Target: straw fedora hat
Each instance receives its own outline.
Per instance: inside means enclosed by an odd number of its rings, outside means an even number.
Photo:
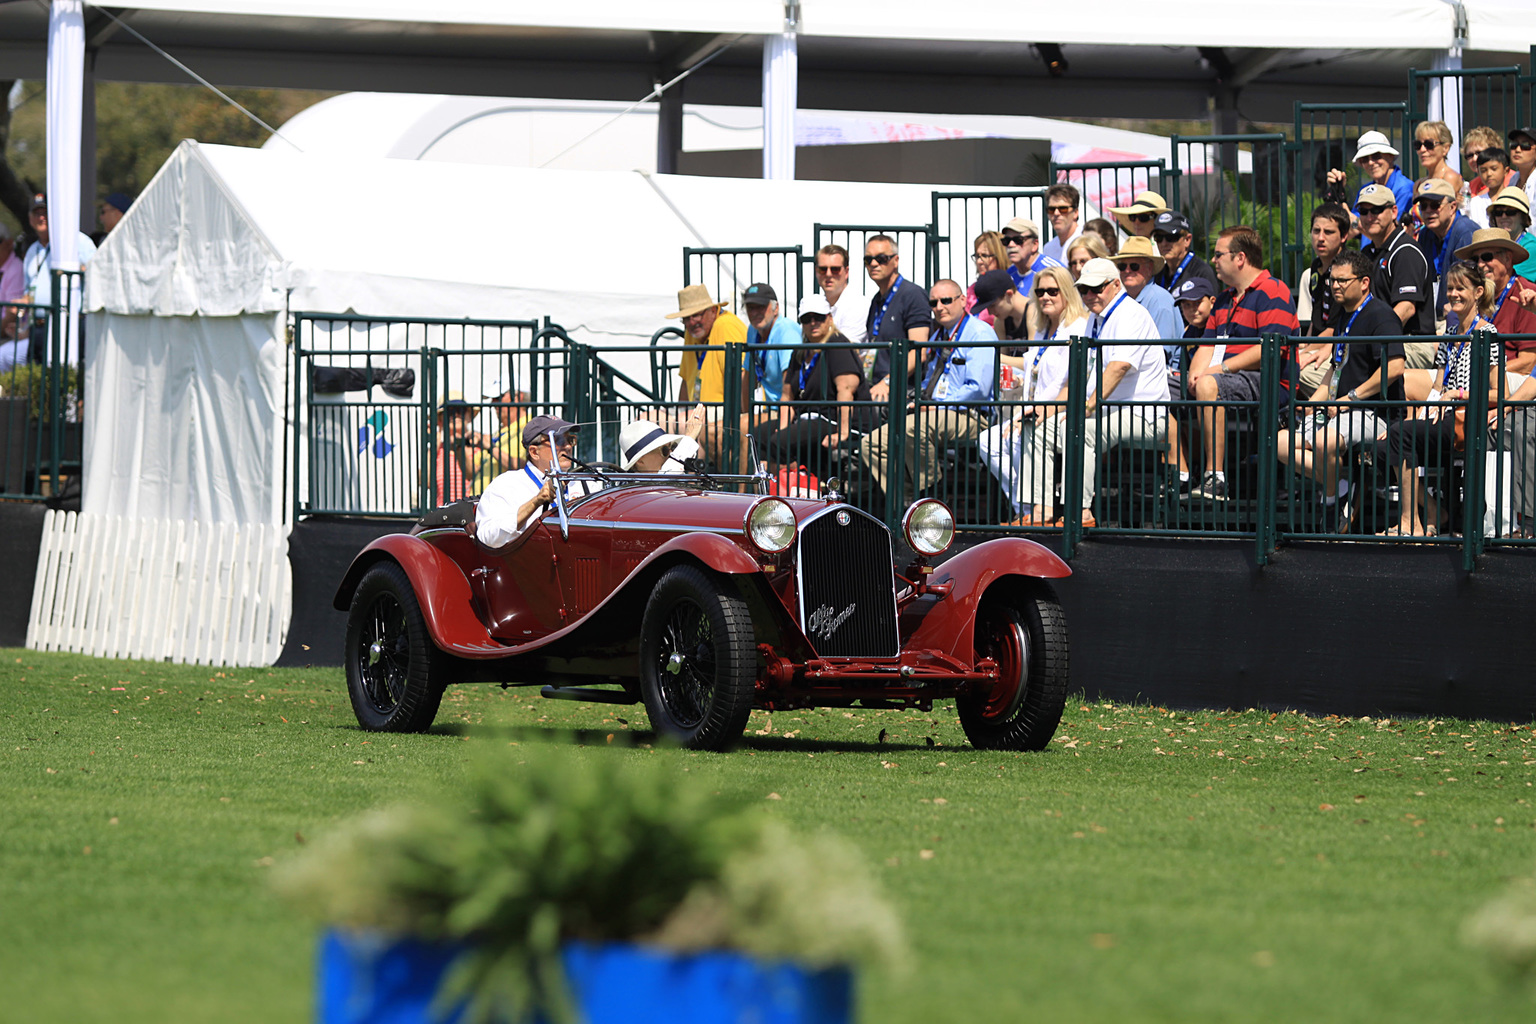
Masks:
[[[1148,278],[1160,272],[1165,265],[1165,260],[1157,251],[1150,237],[1134,236],[1124,242],[1116,254],[1108,257],[1112,262],[1119,263],[1133,260],[1138,262],[1149,261],[1153,264],[1150,272],[1146,275]]]
[[[678,311],[666,314],[666,319],[679,319],[691,316],[709,309],[723,307],[725,303],[715,301],[710,295],[706,287],[701,284],[694,284],[678,290]]]
[[[1506,230],[1501,228],[1483,228],[1476,231],[1467,245],[1455,250],[1454,256],[1458,259],[1470,259],[1475,252],[1482,249],[1494,249],[1507,252],[1516,257],[1517,262],[1526,259],[1529,255],[1523,246],[1514,241]]]
[[[1529,217],[1531,212],[1529,199],[1523,189],[1518,186],[1508,186],[1499,191],[1489,204],[1490,209],[1495,206],[1501,206],[1515,209]]]
[[[1163,197],[1158,193],[1148,190],[1136,194],[1131,205],[1124,207],[1110,207],[1109,211],[1125,231],[1130,232],[1130,225],[1126,218],[1128,214],[1161,213],[1169,209]]]

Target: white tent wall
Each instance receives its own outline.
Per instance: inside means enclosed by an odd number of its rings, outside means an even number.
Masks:
[[[91,317],[85,384],[88,401],[83,442],[83,512],[146,519],[275,524],[282,522],[284,319],[280,314],[163,317],[99,312]]]

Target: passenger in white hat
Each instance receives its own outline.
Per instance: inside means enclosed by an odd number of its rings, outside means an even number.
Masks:
[[[684,472],[684,460],[697,457],[700,450],[697,440],[705,425],[705,410],[702,403],[695,407],[685,424],[683,434],[669,433],[653,421],[642,419],[630,422],[620,431],[619,442],[621,468],[626,472],[676,474]]]
[[[1413,206],[1414,184],[1396,164],[1400,151],[1393,147],[1385,133],[1372,130],[1359,135],[1353,161],[1360,169],[1363,188],[1373,183],[1390,189],[1396,201],[1398,220],[1405,220]],[[1342,169],[1329,169],[1327,176],[1330,196],[1343,203],[1345,194],[1343,188],[1346,176]],[[1359,204],[1359,189],[1355,198],[1346,204],[1352,208]]]

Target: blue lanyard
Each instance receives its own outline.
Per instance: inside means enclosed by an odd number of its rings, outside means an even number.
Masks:
[[[1128,293],[1122,292],[1111,305],[1109,309],[1099,318],[1095,322],[1091,334],[1092,340],[1097,340],[1103,327],[1113,315],[1119,304],[1127,298]]]
[[[812,354],[809,361],[802,362],[798,377],[797,397],[803,395],[811,373],[819,361],[821,350],[817,348]]]
[[[1028,400],[1034,400],[1038,379],[1040,362],[1046,350],[1045,346],[1041,345],[1036,347],[1036,353],[1032,362]]]
[[[767,354],[765,350],[753,354],[753,360],[758,382],[763,382],[767,372]],[[761,331],[758,331],[756,344],[760,346],[768,344],[768,340]]]
[[[1192,251],[1187,253],[1180,263],[1178,267],[1168,279],[1168,287],[1170,290],[1179,279],[1188,265],[1192,261],[1194,255]]]
[[[1367,294],[1361,304],[1350,317],[1340,335],[1347,338],[1356,319],[1371,301],[1371,296]],[[1346,347],[1341,341],[1334,345],[1334,362],[1336,366],[1342,363],[1345,353]]]
[[[542,489],[543,481],[540,476],[535,473],[531,464],[525,463],[523,468],[525,473],[534,484],[538,488]]]
[[[1441,384],[1441,390],[1444,391],[1448,386],[1454,369],[1467,345],[1465,336],[1447,360]]]
[[[1445,237],[1438,240],[1439,246],[1435,256],[1434,265],[1437,276],[1443,273],[1445,257],[1448,250],[1449,235],[1454,228],[1456,219],[1460,216],[1459,212],[1453,214],[1451,223],[1447,228]]]
[[[1497,318],[1504,302],[1512,288],[1515,281],[1513,276],[1503,289],[1493,307],[1492,317]]]
[[[879,311],[873,320],[870,331],[870,338],[872,342],[878,339],[880,328],[889,305],[903,281],[902,276],[898,273]]]

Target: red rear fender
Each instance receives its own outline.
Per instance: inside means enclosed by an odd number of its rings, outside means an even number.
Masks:
[[[506,647],[492,639],[473,609],[471,587],[461,568],[441,550],[410,534],[390,534],[373,541],[358,554],[343,579],[333,603],[338,610],[349,611],[356,587],[369,568],[383,560],[394,560],[406,572],[432,637],[439,648],[473,656],[473,652],[505,651]]]
[[[974,629],[976,616],[983,599],[993,587],[1009,588],[1027,585],[1030,580],[1066,578],[1072,571],[1061,558],[1040,544],[1020,538],[1002,538],[974,546],[952,557],[936,568],[930,579],[932,584],[946,584],[951,588],[948,595],[934,602],[920,601],[918,608],[921,617],[907,643],[907,647],[937,649],[968,663],[974,656]]]

